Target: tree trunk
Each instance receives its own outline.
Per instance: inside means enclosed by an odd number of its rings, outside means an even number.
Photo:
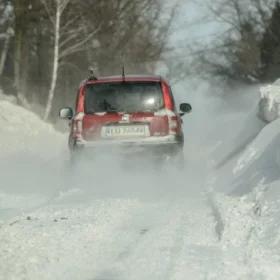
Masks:
[[[17,102],[24,106],[28,108],[28,103],[25,97],[25,92],[26,80],[28,71],[27,67],[28,67],[27,59],[28,61],[28,48],[26,40],[26,35],[27,23],[24,11],[27,8],[26,1],[18,0],[15,3],[15,37],[14,46],[15,44],[14,51],[14,84],[16,89],[17,95]]]
[[[55,91],[57,82],[58,71],[59,65],[59,51],[60,31],[60,27],[61,13],[59,5],[57,4],[56,10],[55,25],[55,34],[54,47],[53,66],[51,84],[48,95],[48,99],[47,102],[44,116],[44,120],[47,120],[50,114],[52,108]]]
[[[0,78],[3,74],[5,65],[9,49],[10,44],[11,34],[10,30],[8,28],[6,35],[6,37],[4,43],[3,49],[1,54],[0,63]]]

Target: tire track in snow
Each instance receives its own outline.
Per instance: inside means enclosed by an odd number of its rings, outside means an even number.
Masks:
[[[182,223],[182,245],[174,266],[169,278],[171,280],[183,280],[187,278],[190,279],[207,279],[208,272],[215,269],[209,270],[209,263],[216,264],[213,262],[214,256],[218,253],[217,246],[218,239],[216,235],[215,226],[215,219],[213,218],[211,210],[203,193],[198,201],[193,201],[193,206],[190,208],[185,208],[186,218]]]
[[[98,272],[109,263],[113,262],[118,256],[126,242],[132,242],[139,234],[133,233],[123,234],[122,226],[127,220],[131,220],[131,216],[136,210],[140,206],[133,201],[107,201],[100,202],[96,201],[94,206],[84,206],[63,209],[63,207],[49,207],[30,214],[31,218],[27,221],[23,216],[18,223],[11,225],[8,224],[2,227],[0,233],[0,245],[1,249],[0,256],[0,279],[49,279],[50,273],[53,279],[88,279]],[[67,217],[67,220],[61,220],[60,217]]]
[[[107,276],[114,275],[120,275],[116,279],[167,279],[179,279],[178,277],[185,279],[186,274],[185,263],[185,259],[190,267],[199,263],[199,259],[191,257],[187,257],[189,250],[196,247],[201,249],[200,253],[204,251],[208,254],[208,245],[213,246],[217,240],[214,228],[213,218],[205,202],[200,202],[204,206],[198,211],[194,206],[198,207],[197,203],[189,199],[181,200],[163,205],[158,208],[159,213],[154,216],[158,222],[154,224],[143,233],[143,237],[138,240],[123,258],[119,259],[115,264],[101,275],[94,279],[98,280],[103,279],[115,279]],[[195,271],[194,277],[200,275],[204,276],[206,272],[202,266],[199,271]],[[152,216],[154,214],[147,211],[146,215]],[[192,272],[189,269],[188,273]]]
[[[136,279],[140,279],[137,267],[129,265],[130,260],[136,258],[136,262],[145,257],[145,251],[157,244],[156,248],[158,255],[151,256],[149,265],[153,263],[161,262],[162,258],[172,252],[167,263],[168,269],[160,264],[159,273],[166,276],[173,263],[180,246],[181,238],[182,207],[169,202],[145,203],[134,200],[111,200],[106,201],[92,201],[93,205],[77,205],[70,208],[66,205],[55,205],[42,208],[30,213],[28,219],[24,216],[17,218],[17,223],[7,223],[0,229],[0,246],[2,250],[0,254],[0,269],[3,279],[37,279],[41,273],[40,279],[48,279],[48,275],[52,274],[52,279],[134,279],[128,276],[137,275]],[[12,265],[16,263],[16,268]]]

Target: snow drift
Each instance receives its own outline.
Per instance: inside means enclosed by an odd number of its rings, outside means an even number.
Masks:
[[[38,116],[17,105],[12,103],[13,99],[1,95],[0,106],[0,133],[1,137],[0,148],[0,168],[1,172],[0,191],[0,207],[1,211],[0,220],[13,214],[21,212],[24,209],[30,209],[47,201],[52,191],[58,187],[59,170],[60,166],[57,158],[63,158],[65,141],[64,135],[56,132],[50,124],[43,123]]]
[[[51,148],[52,154],[56,154],[61,147],[62,135],[54,130],[54,128],[49,124],[42,122],[37,115],[21,107],[11,103],[12,99],[8,98],[3,95],[0,95],[0,131],[1,135],[0,152],[1,157],[20,152],[42,154],[45,156],[49,155],[50,150],[45,150]],[[42,147],[45,143],[49,143],[49,145],[45,145],[43,150]]]

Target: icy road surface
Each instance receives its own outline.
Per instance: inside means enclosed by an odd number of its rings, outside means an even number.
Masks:
[[[170,169],[161,172],[148,168],[121,168],[115,158],[109,164],[98,166],[84,164],[71,173],[67,164],[66,137],[54,131],[52,127],[43,123],[34,115],[6,101],[0,101],[0,168],[1,172],[0,193],[0,280],[25,279],[31,280],[46,279],[132,280],[136,279],[167,280],[204,279],[260,279],[280,280],[280,199],[279,162],[280,122],[276,121],[264,128],[246,106],[237,113],[228,109],[220,112],[218,116],[209,118],[215,110],[206,112],[197,110],[185,123],[188,141],[186,147],[187,169],[180,173]],[[198,100],[201,107],[209,108],[209,101]]]

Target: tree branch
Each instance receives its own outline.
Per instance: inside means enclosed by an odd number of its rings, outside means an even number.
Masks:
[[[99,32],[100,28],[99,26],[98,28],[84,39],[79,41],[76,43],[65,49],[61,51],[60,56],[59,55],[60,59],[61,59],[72,54],[80,51],[84,49],[85,48],[85,44],[90,40]]]

